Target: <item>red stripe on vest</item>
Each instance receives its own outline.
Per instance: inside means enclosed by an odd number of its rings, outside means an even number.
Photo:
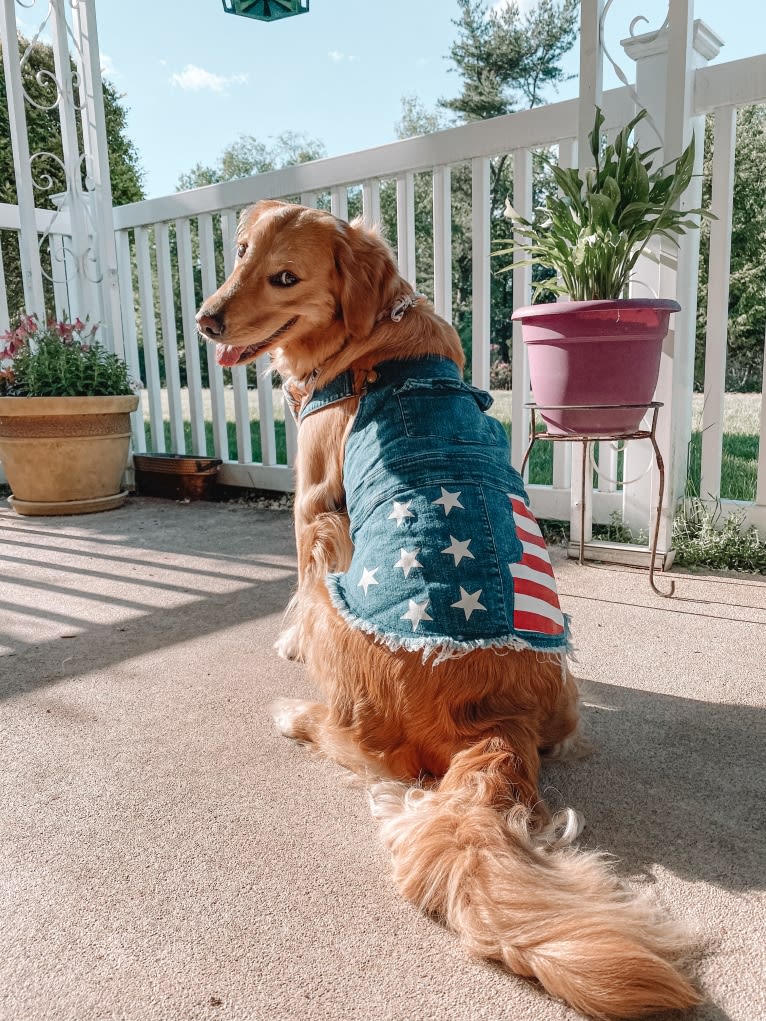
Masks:
[[[526,551],[521,559],[520,563],[532,570],[552,578],[554,577],[552,566],[547,558],[539,557]]]
[[[519,630],[554,635],[563,633],[563,629],[558,622],[538,614],[524,611],[517,611],[514,615],[514,626]]]
[[[544,585],[525,579],[514,578],[514,592],[520,594],[536,598],[549,604],[557,610],[561,610],[556,592]]]

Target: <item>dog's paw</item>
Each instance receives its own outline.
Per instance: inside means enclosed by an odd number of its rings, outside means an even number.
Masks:
[[[277,699],[268,707],[280,733],[284,736],[292,738],[298,737],[296,722],[312,704],[301,699]]]
[[[299,629],[297,625],[293,625],[285,630],[278,638],[274,644],[274,648],[281,658],[292,661],[302,661],[303,659],[299,638]]]

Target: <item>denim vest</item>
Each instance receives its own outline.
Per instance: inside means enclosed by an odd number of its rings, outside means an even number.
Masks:
[[[485,413],[493,401],[489,394],[464,383],[454,362],[437,356],[381,363],[369,376],[344,451],[344,482],[354,553],[349,571],[326,576],[332,602],[350,626],[363,630],[394,650],[402,648],[434,657],[435,663],[481,648],[528,649],[564,656],[568,647],[568,625],[560,609],[550,561],[537,523],[529,510],[522,478],[510,463],[509,443],[502,424]],[[312,395],[300,418],[353,394],[353,380],[349,372]]]

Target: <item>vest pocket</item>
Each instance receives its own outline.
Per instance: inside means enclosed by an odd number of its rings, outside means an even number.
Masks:
[[[411,438],[437,438],[459,443],[480,443],[491,439],[491,433],[484,412],[492,403],[492,397],[484,391],[454,379],[412,379],[393,392],[398,403],[404,432]]]

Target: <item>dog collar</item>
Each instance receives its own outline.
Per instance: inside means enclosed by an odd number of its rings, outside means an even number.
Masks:
[[[378,380],[377,368],[357,370],[346,370],[317,392],[314,385],[320,369],[315,370],[304,380],[288,379],[283,384],[283,392],[292,416],[298,424],[308,415],[332,404],[354,397],[361,396],[367,384]],[[398,297],[392,307],[379,315],[376,324],[389,319],[394,322],[400,322],[406,312],[426,296],[419,291]]]
[[[392,321],[397,322],[401,321],[406,311],[417,304],[419,300],[426,297],[422,292],[413,292],[412,294],[401,296],[394,303],[391,309],[381,313],[376,322],[380,322],[388,318]]]

